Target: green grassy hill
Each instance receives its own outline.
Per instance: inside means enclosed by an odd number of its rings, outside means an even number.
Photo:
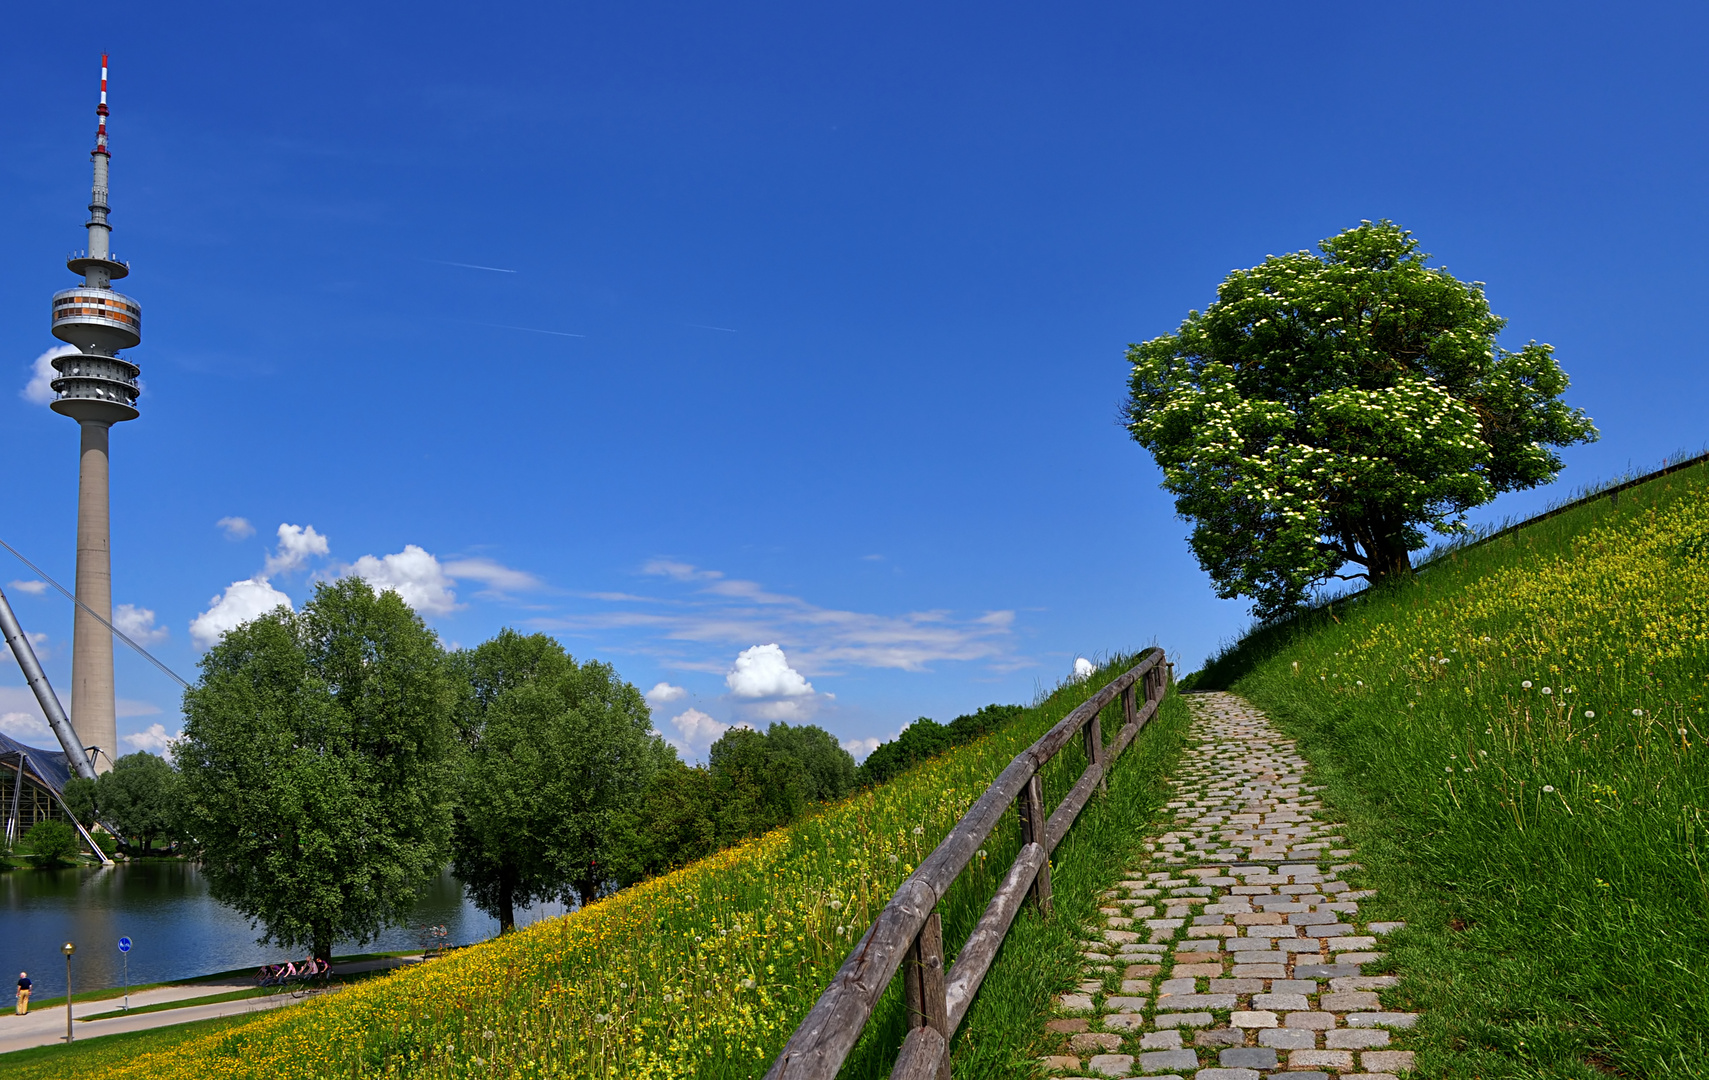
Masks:
[[[577,913],[289,1008],[238,1021],[157,1032],[112,1044],[97,1040],[0,1059],[0,1074],[25,1080],[35,1077],[158,1080],[319,1080],[326,1077],[760,1077],[894,890],[1015,755],[1137,658],[1115,657],[1088,680],[1061,686],[1002,728],[808,818],[603,900]],[[1116,874],[1135,819],[1151,812],[1185,724],[1185,707],[1172,696],[1110,777],[1110,796],[1095,798],[1057,852],[1056,918],[1020,917],[1005,952],[1021,958],[993,973],[964,1026],[955,1051],[968,1076],[1031,1076],[1043,1019],[1074,975],[1078,923]],[[1019,848],[1019,829],[1011,815],[940,906],[951,950],[965,938]],[[901,1042],[905,1017],[899,983],[885,997],[845,1075],[883,1077]],[[1044,770],[1047,806],[1061,799],[1086,765],[1076,742]],[[1120,724],[1118,703],[1103,714],[1107,742]]]
[[[1421,1075],[1455,1077],[1709,1077],[1709,661],[1709,466],[1699,464],[1448,555],[1403,587],[1372,593],[1251,634],[1208,664],[1188,685],[1236,690],[1268,710],[1318,767],[1380,894],[1371,910],[1409,922],[1392,953],[1415,1005],[1425,1013]]]

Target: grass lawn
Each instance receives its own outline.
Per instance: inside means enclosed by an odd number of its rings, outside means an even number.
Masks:
[[[148,1031],[111,1035],[74,1041],[70,1046],[60,1045],[17,1051],[0,1056],[0,1075],[9,1080],[63,1080],[68,1076],[100,1076],[109,1070],[129,1063],[138,1056],[159,1049],[178,1045],[187,1038],[214,1034],[249,1021],[248,1016],[207,1020]]]
[[[1422,1010],[1420,1075],[1455,1078],[1709,1077],[1709,691],[1709,469],[1698,465],[1437,561],[1413,582],[1250,634],[1194,677],[1196,688],[1232,688],[1267,710],[1313,762],[1379,895],[1365,904],[1369,916],[1408,922],[1390,944],[1403,984],[1391,993],[1394,1005]]]

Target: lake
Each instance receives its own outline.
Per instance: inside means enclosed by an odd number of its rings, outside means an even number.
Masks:
[[[21,969],[30,973],[38,1000],[64,994],[65,962],[59,947],[69,939],[78,946],[72,962],[74,989],[78,992],[122,986],[124,963],[117,946],[120,937],[130,937],[129,980],[133,986],[306,957],[306,948],[291,954],[255,943],[259,932],[240,915],[209,898],[206,882],[193,863],[149,860],[104,868],[82,867],[57,870],[17,869],[0,874],[0,1005],[10,1009],[13,983]],[[458,882],[446,871],[428,885],[407,925],[385,931],[378,940],[364,944],[340,940],[333,952],[390,951],[418,947],[417,924],[444,924],[454,945],[478,942],[497,935],[498,923],[468,903]],[[565,913],[564,905],[551,904],[518,911],[518,926]]]

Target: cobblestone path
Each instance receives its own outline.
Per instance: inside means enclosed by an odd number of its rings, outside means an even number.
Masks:
[[[1272,1077],[1296,1080],[1387,1080],[1413,1068],[1413,1052],[1390,1048],[1391,1032],[1413,1027],[1416,1014],[1383,1011],[1376,992],[1396,981],[1390,976],[1363,976],[1360,966],[1382,959],[1377,940],[1402,924],[1360,922],[1357,902],[1374,893],[1353,891],[1341,875],[1360,868],[1302,776],[1306,762],[1258,709],[1230,693],[1188,695],[1194,718],[1187,751],[1173,781],[1174,829],[1145,842],[1128,863],[1129,878],[1105,895],[1101,925],[1085,927],[1083,980],[1077,993],[1064,995],[1049,1030],[1062,1040],[1060,1053],[1043,1060],[1046,1072],[1089,1077],[1145,1076],[1160,1080],[1261,1080]]]

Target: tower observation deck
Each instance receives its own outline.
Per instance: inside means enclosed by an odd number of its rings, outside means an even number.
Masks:
[[[81,430],[77,535],[76,595],[80,603],[74,621],[71,724],[85,745],[94,749],[95,769],[106,772],[117,752],[115,695],[111,630],[101,620],[111,621],[111,595],[108,444],[111,424],[136,418],[140,368],[118,354],[141,341],[141,306],[136,300],[113,289],[110,284],[129,275],[129,265],[111,255],[108,192],[110,155],[107,142],[107,56],[103,54],[96,144],[92,152],[93,186],[89,209],[87,248],[70,256],[66,267],[83,278],[83,284],[52,295],[51,333],[76,350],[51,361],[59,376],[50,382],[57,395],[50,408],[79,422]]]

